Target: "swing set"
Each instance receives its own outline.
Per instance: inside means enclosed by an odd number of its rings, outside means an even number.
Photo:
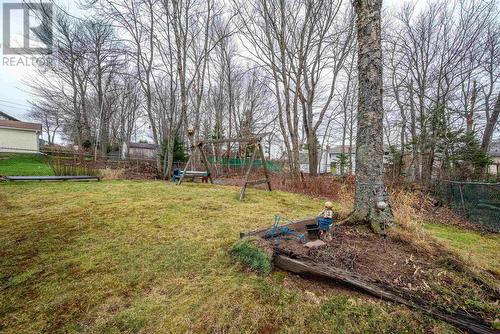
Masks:
[[[244,200],[246,190],[248,186],[253,186],[266,183],[269,192],[272,190],[265,156],[261,141],[269,133],[263,133],[265,134],[254,135],[247,137],[242,137],[222,139],[205,140],[201,140],[191,146],[191,153],[187,162],[177,182],[177,186],[181,184],[185,177],[195,177],[203,174],[209,181],[212,185],[214,183],[211,171],[212,170],[211,163],[208,159],[205,149],[208,145],[212,145],[212,151],[215,153],[214,145],[228,144],[227,159],[228,172],[229,174],[231,144],[236,143],[247,143],[247,147],[253,148],[250,161],[245,173],[243,185],[241,189],[239,199]],[[265,178],[256,180],[249,180],[251,171],[257,157],[259,155]],[[188,168],[191,164],[194,168],[195,152],[199,152],[205,171],[188,170]],[[217,158],[213,163],[217,165]],[[193,135],[190,131],[189,136]]]

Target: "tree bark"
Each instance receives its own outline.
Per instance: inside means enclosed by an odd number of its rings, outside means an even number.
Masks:
[[[420,146],[418,142],[419,138],[417,134],[416,125],[415,103],[414,101],[413,80],[411,80],[409,87],[410,117],[411,121],[410,126],[412,142],[412,153],[413,155],[412,160],[412,164],[413,172],[412,170],[413,181],[420,182],[421,178],[421,171],[420,173],[421,163],[419,149]]]
[[[358,41],[358,125],[356,143],[356,171],[354,211],[348,221],[370,224],[374,232],[379,233],[383,231],[385,225],[393,222],[392,212],[389,206],[382,208],[378,203],[383,202],[388,204],[388,196],[383,182],[384,170],[383,157],[384,153],[383,144],[382,70],[381,25],[381,10],[382,0],[355,0],[353,3],[357,16],[356,20]]]
[[[470,110],[466,113],[466,133],[471,136],[473,135],[474,125],[474,111],[477,95],[477,87],[476,80],[473,81],[473,86],[472,93]]]
[[[493,111],[491,115],[487,120],[486,128],[485,129],[483,135],[481,147],[486,152],[488,152],[492,137],[496,124],[497,124],[500,113],[500,92],[497,97]]]
[[[317,176],[318,174],[318,142],[315,133],[308,133],[307,136],[308,156],[309,168],[309,172],[310,176]]]

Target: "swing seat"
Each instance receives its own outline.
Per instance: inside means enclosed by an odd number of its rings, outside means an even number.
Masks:
[[[184,177],[184,179],[188,178],[193,180],[193,182],[195,178],[201,178],[203,184],[204,183],[208,183],[208,178],[209,174],[208,172],[198,171],[186,171],[186,173]],[[183,175],[183,171],[179,169],[175,169],[172,176],[172,180],[173,182],[177,182],[182,176]]]

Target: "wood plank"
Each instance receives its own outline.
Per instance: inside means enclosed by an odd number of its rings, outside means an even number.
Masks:
[[[191,176],[200,176],[200,177],[204,176],[208,176],[208,172],[204,171],[186,171],[185,173],[186,177]],[[184,173],[183,171],[182,173]]]
[[[240,232],[240,238],[249,237],[247,236],[263,235],[267,232],[272,230],[274,228],[272,227],[267,227],[265,228],[259,229],[242,232]],[[299,225],[304,225],[308,223],[314,223],[316,217],[310,217],[312,218],[308,218],[298,221],[292,221],[281,225],[279,226],[284,226],[291,227]]]
[[[191,148],[191,153],[182,173],[177,183],[177,185],[180,185],[182,182],[186,174],[187,169],[192,159],[193,153],[192,155],[193,151]]]
[[[204,165],[205,165],[206,171],[208,173],[208,177],[211,184],[213,184],[213,180],[211,175],[209,163],[205,153],[203,150],[203,145],[199,144],[197,146],[201,154]]]
[[[433,306],[429,303],[422,300],[417,297],[412,300],[406,296],[402,296],[400,291],[395,291],[381,285],[366,281],[360,276],[338,268],[329,267],[317,264],[312,261],[303,259],[295,259],[282,255],[274,255],[274,264],[280,268],[297,274],[306,275],[310,275],[328,279],[348,285],[380,298],[393,302],[396,302],[419,310],[434,317],[452,324],[462,329],[472,333],[485,334],[493,334],[499,332],[494,330],[482,319],[470,316],[463,312],[449,312]]]
[[[270,178],[268,173],[266,159],[261,142],[260,140],[258,144],[261,160],[264,172],[269,191],[272,191]]]
[[[239,199],[240,201],[244,199],[245,193],[248,183],[248,179],[253,165],[256,157],[257,150],[257,146],[255,146],[254,149],[249,166],[245,175],[244,182],[240,192],[240,196]]]
[[[99,181],[101,177],[93,176],[4,176],[5,180],[12,181],[66,181],[70,180],[77,181]]]
[[[266,179],[261,179],[259,180],[255,180],[249,181],[247,182],[247,186],[256,185],[266,183],[269,181]]]

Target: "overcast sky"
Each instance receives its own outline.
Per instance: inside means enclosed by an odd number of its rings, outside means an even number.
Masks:
[[[36,74],[30,56],[21,55],[17,56],[7,55],[4,54],[3,40],[4,34],[3,28],[4,14],[4,6],[6,3],[21,2],[23,1],[0,0],[1,5],[0,22],[1,49],[0,76],[0,110],[22,120],[28,120],[26,115],[29,111],[30,107],[28,101],[32,98],[30,88],[26,83],[33,79]],[[12,10],[10,17],[10,40],[11,46],[22,46],[23,28],[23,15],[21,10]],[[76,1],[70,0],[62,0],[57,3],[74,15],[81,15],[81,12],[77,9]],[[39,25],[36,17],[32,16],[30,19],[30,27],[35,27]]]
[[[24,56],[17,56],[9,59],[10,56],[4,55],[3,40],[1,40],[0,44],[2,44],[1,51],[2,62],[0,64],[0,110],[22,120],[28,120],[26,115],[29,111],[29,105],[28,101],[32,98],[30,89],[26,82],[30,82],[36,74],[29,58],[27,60]],[[11,45],[21,45],[23,33],[22,11],[12,11],[10,28],[11,30]],[[80,16],[84,14],[78,9],[76,1],[70,0],[61,0],[56,3],[73,15]],[[15,1],[7,0],[0,0],[2,12],[0,18],[1,23],[0,26],[0,36],[3,36],[3,8],[5,3],[11,3]],[[384,0],[384,8],[391,8],[394,4],[402,2],[400,0]],[[40,22],[36,22],[36,17],[29,22],[31,27],[37,26]],[[6,66],[6,61],[11,63]],[[423,0],[418,3],[425,3]],[[14,65],[20,62],[24,63]],[[26,59],[29,64],[26,64]]]

